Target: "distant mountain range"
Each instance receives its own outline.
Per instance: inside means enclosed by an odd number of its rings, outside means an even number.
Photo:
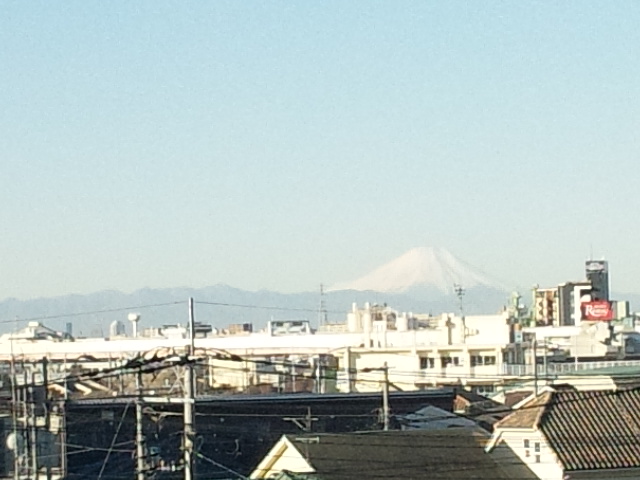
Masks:
[[[269,291],[247,291],[222,284],[198,289],[188,288],[155,289],[147,288],[128,294],[117,291],[103,291],[85,295],[75,295],[27,300],[8,299],[0,303],[0,330],[5,331],[23,325],[28,320],[37,320],[56,330],[64,330],[67,323],[72,323],[75,336],[107,335],[110,323],[117,319],[126,323],[128,312],[136,311],[141,314],[140,328],[187,322],[187,298],[192,297],[196,300],[195,312],[196,320],[222,328],[233,323],[253,323],[256,329],[263,328],[270,319],[309,319],[314,326],[319,323],[321,301],[325,304],[326,317],[329,322],[343,322],[353,302],[362,305],[366,302],[384,304],[401,311],[441,313],[458,311],[458,300],[453,293],[454,282],[465,286],[464,308],[467,313],[495,313],[508,301],[508,292],[485,275],[443,249],[416,248],[353,282],[333,286],[321,299],[320,292],[307,292],[286,294]]]
[[[103,291],[85,295],[76,295],[28,300],[8,299],[0,303],[0,331],[5,332],[24,325],[27,320],[39,321],[56,330],[63,331],[67,322],[72,323],[74,336],[95,336],[108,335],[110,322],[121,320],[129,327],[127,316],[129,312],[141,313],[140,329],[169,324],[186,323],[188,319],[187,298],[194,297],[196,321],[208,323],[220,329],[234,323],[254,323],[254,329],[264,328],[270,319],[307,319],[316,327],[319,321],[321,296],[319,292],[307,292],[286,294],[264,290],[258,291],[246,291],[223,284],[205,288],[143,289],[128,294],[116,291]],[[331,322],[344,322],[353,302],[362,306],[366,302],[388,305],[395,309],[402,311],[439,313],[444,311],[457,312],[458,299],[452,295],[445,295],[435,289],[420,297],[398,293],[347,290],[327,292],[323,297],[327,320]],[[467,290],[464,301],[465,309],[468,313],[494,313],[508,301],[507,293],[479,287]]]
[[[0,331],[5,332],[24,325],[27,320],[37,320],[56,330],[64,330],[66,323],[72,323],[74,336],[108,335],[110,323],[116,320],[123,321],[130,328],[126,319],[129,312],[141,313],[140,328],[169,324],[186,323],[188,319],[187,298],[195,298],[195,320],[221,328],[234,323],[253,323],[255,331],[264,327],[270,319],[308,319],[316,326],[320,318],[320,304],[323,300],[329,322],[344,322],[353,302],[362,305],[366,302],[388,305],[400,311],[423,313],[458,312],[459,302],[453,290],[454,283],[465,287],[463,306],[467,314],[496,313],[509,302],[509,291],[502,285],[444,249],[432,248],[415,248],[354,281],[334,285],[321,297],[319,291],[287,294],[264,290],[248,291],[222,284],[198,289],[188,288],[153,289],[145,288],[128,294],[117,291],[103,291],[85,295],[74,295],[28,300],[6,299],[0,303]],[[618,296],[633,301],[640,300],[638,296]],[[528,301],[529,292],[522,292],[524,300]]]

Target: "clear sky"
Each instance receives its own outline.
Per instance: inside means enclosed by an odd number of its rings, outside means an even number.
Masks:
[[[0,298],[28,298],[111,289],[130,291],[143,287],[201,286],[225,283],[241,288],[301,291],[354,278],[416,246],[440,246],[512,285],[553,284],[581,277],[588,253],[609,258],[613,291],[640,292],[640,232],[640,1],[332,1],[312,2],[174,1],[2,1],[0,8]]]

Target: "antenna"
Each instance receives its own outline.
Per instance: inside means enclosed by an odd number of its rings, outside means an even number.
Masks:
[[[466,326],[466,322],[464,314],[463,302],[463,298],[465,293],[465,289],[460,284],[454,283],[454,291],[457,297],[458,297],[459,305],[460,316],[462,324],[462,337],[463,343],[466,343],[467,331]]]
[[[320,287],[320,299],[318,313],[318,324],[319,326],[327,324],[327,316],[326,303],[325,299],[326,293],[324,289],[324,286],[321,282]]]
[[[457,297],[458,297],[460,314],[462,318],[464,317],[463,304],[463,297],[465,293],[465,290],[460,284],[454,283],[454,291]]]

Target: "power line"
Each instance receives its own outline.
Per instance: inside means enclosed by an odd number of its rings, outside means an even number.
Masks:
[[[98,480],[101,480],[103,474],[107,464],[113,448],[116,441],[119,433],[122,426],[123,421],[126,416],[129,407],[128,403],[124,410],[121,418],[115,433],[113,437],[112,442],[108,450],[101,468],[98,476]]]
[[[172,302],[140,305],[124,307],[120,307],[107,309],[67,313],[52,315],[47,315],[25,318],[18,318],[11,320],[0,320],[0,324],[6,324],[19,322],[40,321],[64,318],[76,317],[96,314],[109,313],[159,307],[172,306],[184,303],[176,301]]]
[[[200,458],[213,465],[223,469],[224,470],[229,473],[231,473],[241,480],[249,480],[249,478],[233,470],[218,462],[217,462],[210,458],[198,452],[195,452],[196,456]]]
[[[261,305],[243,304],[239,304],[220,302],[196,301],[196,304],[213,306],[234,307],[238,308],[257,309],[263,310],[286,311],[298,312],[311,313],[318,313],[318,309],[308,308],[304,308],[284,307]],[[323,312],[330,313],[346,313],[343,311],[333,311],[324,309]]]

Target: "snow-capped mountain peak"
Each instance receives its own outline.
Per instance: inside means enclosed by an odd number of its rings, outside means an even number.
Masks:
[[[435,247],[419,247],[412,249],[395,259],[377,268],[371,272],[353,281],[332,286],[330,290],[357,290],[362,291],[369,290],[388,293],[403,293],[417,288],[426,287],[434,288],[444,293],[453,293],[455,284],[461,285],[465,288],[484,286],[500,289],[504,287],[497,282],[492,280],[484,273],[456,257],[446,249]]]

